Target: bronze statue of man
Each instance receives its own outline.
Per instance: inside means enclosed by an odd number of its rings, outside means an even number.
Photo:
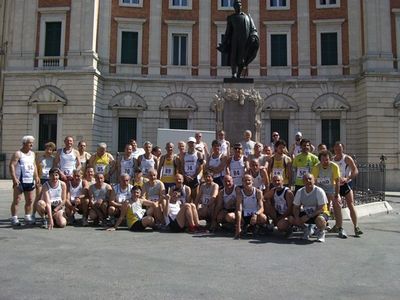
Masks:
[[[235,0],[233,5],[235,13],[227,17],[227,26],[224,38],[221,44],[216,48],[220,51],[228,54],[228,58],[232,71],[232,78],[241,78],[243,69],[247,67],[250,62],[256,57],[259,46],[259,39],[257,31],[251,16],[242,12],[242,5],[240,0]]]

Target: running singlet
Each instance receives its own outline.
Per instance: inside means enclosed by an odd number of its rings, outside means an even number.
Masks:
[[[180,210],[180,205],[181,205],[180,201],[175,202],[177,203],[169,203],[168,208],[168,217],[165,219],[166,223],[169,223],[169,220],[166,220],[168,219],[175,220]]]
[[[121,184],[118,184],[114,186],[115,196],[115,200],[117,203],[121,203],[126,201],[127,200],[131,199],[131,191],[133,186],[130,184],[129,183],[125,190],[122,189],[120,185]]]
[[[94,200],[94,202],[97,202],[101,200],[108,200],[108,195],[106,185],[107,184],[103,183],[100,189],[97,189],[95,184],[91,185],[90,188],[89,188],[93,196]]]
[[[257,193],[256,194],[257,189],[253,187],[253,190],[251,195],[249,196],[246,195],[242,189],[243,202],[242,207],[243,205],[243,214],[245,217],[250,216],[251,216],[256,212],[258,211]]]
[[[214,158],[212,154],[210,157],[209,162],[209,166],[215,168],[219,166],[221,162],[221,158],[222,154],[221,154],[216,158]],[[225,175],[225,172],[223,171],[219,173],[214,173],[214,178],[217,178]]]
[[[144,217],[146,210],[142,208],[142,205],[140,201],[135,201],[137,202],[133,202],[130,207],[127,211],[126,218],[127,227],[131,229],[132,225],[139,221]]]
[[[259,188],[257,189],[263,190],[265,189],[265,185],[263,179],[261,175],[261,174],[260,170],[255,178],[253,174],[252,175],[253,179],[253,183],[254,187]]]
[[[179,189],[180,195],[179,199],[178,199],[182,204],[186,203],[187,194],[186,191],[186,185],[183,184],[181,188]],[[176,185],[172,186],[169,190],[170,191],[174,191],[176,189]]]
[[[53,156],[47,157],[42,156],[40,161],[39,164],[39,170],[40,178],[48,180],[49,178],[49,172],[53,165],[54,158]]]
[[[140,169],[142,170],[143,176],[147,176],[150,169],[154,169],[155,167],[155,160],[153,156],[152,155],[150,159],[147,159],[143,154],[140,159]]]
[[[108,154],[106,153],[101,157],[97,156],[97,153],[94,162],[94,170],[95,174],[102,174],[107,175],[109,171],[110,158]]]
[[[224,209],[227,210],[234,210],[236,206],[236,186],[234,186],[232,192],[229,194],[227,194],[225,188],[223,190],[223,201]]]
[[[59,180],[57,186],[53,188],[51,187],[49,182],[45,183],[47,184],[49,196],[51,204],[51,207],[54,208],[61,204],[62,200],[62,186],[60,182]]]
[[[205,184],[203,189],[202,196],[200,200],[200,204],[204,205],[208,205],[212,197],[212,185],[208,186]]]
[[[286,159],[287,161],[288,157],[283,156],[281,160],[277,160],[274,155],[271,161],[272,165],[272,167],[271,178],[278,175],[282,176],[284,185],[285,184],[288,184],[288,178],[286,172],[286,164],[287,166]]]
[[[218,142],[220,142],[220,153],[224,155],[227,155],[228,153],[228,145],[226,141],[224,140]]]
[[[274,206],[277,213],[281,215],[285,214],[288,208],[286,198],[285,199],[286,193],[289,189],[290,188],[284,187],[281,191],[277,191],[277,189],[274,194]]]
[[[345,177],[349,178],[351,171],[350,173],[350,168],[348,166],[345,161],[346,157],[346,156],[344,153],[342,159],[338,161],[334,160],[334,161],[339,167],[340,171],[340,175],[341,177]],[[349,182],[352,180],[350,179],[348,182]]]
[[[233,156],[230,162],[230,172],[233,179],[235,185],[241,186],[242,184],[242,178],[244,174],[245,168],[244,158],[242,155],[241,158],[239,160],[235,160]]]
[[[75,151],[72,150],[71,149],[69,153],[65,153],[63,148],[60,151],[60,168],[63,173],[67,176],[72,176],[72,172],[76,169],[76,158]]]
[[[76,198],[78,198],[81,194],[82,196],[82,180],[80,180],[80,182],[77,187],[73,187],[71,181],[69,181],[69,183],[70,199],[71,203],[74,203]]]
[[[126,161],[124,157],[121,157],[120,164],[120,175],[127,174],[132,178],[134,175],[134,171],[133,173],[135,163],[133,158],[128,158]]]
[[[319,162],[318,157],[311,153],[301,153],[295,157],[293,161],[293,168],[296,168],[296,174],[295,185],[302,186],[303,186],[303,178],[304,174],[312,172],[311,171],[313,166],[317,165]]]
[[[161,171],[161,181],[164,183],[174,183],[175,181],[174,174],[175,176],[175,167],[174,158],[171,159],[165,158]]]
[[[35,160],[35,156],[34,152],[30,151],[26,154],[19,150],[19,154],[20,158],[16,166],[16,176],[20,181],[22,183],[32,183],[34,182]]]
[[[159,180],[156,180],[153,186],[150,185],[150,182],[145,183],[144,188],[146,194],[146,198],[151,201],[155,202],[159,200],[162,187],[163,183]]]
[[[197,162],[198,159],[197,152],[192,153],[194,154],[185,153],[184,160],[184,172],[186,176],[190,176],[191,177],[195,176],[196,172]]]

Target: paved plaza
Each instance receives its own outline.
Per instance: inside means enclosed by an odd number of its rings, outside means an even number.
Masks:
[[[360,225],[364,232],[362,238],[354,238],[349,220],[343,225],[350,235],[348,239],[342,240],[335,235],[328,233],[325,244],[301,241],[298,233],[287,239],[275,234],[252,239],[235,240],[229,234],[174,234],[162,232],[133,233],[123,229],[113,232],[107,232],[100,228],[86,227],[70,227],[49,231],[36,227],[11,228],[8,221],[11,192],[5,180],[0,185],[0,299],[322,299],[398,299],[400,288],[398,284],[400,259],[398,252],[400,248],[400,215],[400,198],[390,197],[386,200],[394,207],[392,213],[361,218]],[[23,216],[21,205],[19,217]]]

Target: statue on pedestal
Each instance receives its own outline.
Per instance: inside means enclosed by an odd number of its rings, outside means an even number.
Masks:
[[[227,26],[224,38],[217,48],[220,51],[228,54],[228,58],[232,71],[232,78],[241,78],[243,69],[247,68],[248,64],[256,57],[259,47],[259,39],[257,31],[251,16],[242,12],[242,5],[240,0],[235,0],[233,5],[235,13],[227,17]]]

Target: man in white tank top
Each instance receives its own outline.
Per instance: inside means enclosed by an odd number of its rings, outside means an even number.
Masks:
[[[196,139],[195,145],[195,149],[200,152],[202,153],[204,158],[207,159],[209,155],[208,145],[203,141],[202,140],[202,133],[200,132],[196,132],[195,135],[195,141]]]
[[[351,182],[358,174],[358,169],[353,159],[348,155],[344,154],[344,145],[339,141],[334,144],[334,151],[335,155],[333,159],[334,162],[339,165],[341,177],[340,178],[340,196],[345,198],[348,207],[350,212],[351,219],[353,223],[354,227],[355,236],[358,237],[363,233],[358,226],[358,220],[356,210],[354,204],[354,195],[351,186]],[[333,227],[331,231],[335,232],[337,230]]]
[[[91,155],[90,153],[86,152],[86,148],[87,146],[86,141],[81,140],[81,141],[78,142],[78,147],[79,157],[81,165],[81,168],[82,174],[85,174],[86,170],[86,166],[88,163],[90,159]]]
[[[261,191],[253,186],[253,178],[250,174],[245,174],[243,178],[243,187],[236,187],[237,202],[236,205],[236,223],[235,238],[240,238],[242,231],[242,224],[244,227],[245,231],[252,230],[254,235],[257,231],[256,225],[264,225],[268,219],[264,213],[263,200],[263,196]]]
[[[130,144],[126,144],[125,146],[123,155],[118,159],[116,163],[117,165],[117,175],[119,176],[124,174],[128,174],[132,179],[134,175],[134,170],[136,166],[136,160],[132,155],[132,145]]]
[[[119,177],[119,183],[114,186],[111,192],[110,197],[110,204],[108,208],[108,214],[110,217],[113,224],[115,220],[115,218],[119,218],[121,211],[124,202],[129,200],[131,197],[131,191],[133,186],[129,183],[130,181],[130,176],[127,174],[121,174]]]
[[[150,169],[154,169],[157,170],[158,168],[158,161],[156,157],[150,152],[152,152],[152,148],[153,146],[151,142],[147,141],[146,141],[143,146],[145,153],[142,155],[138,157],[137,162],[138,167],[142,170],[143,174],[146,178]]]
[[[43,219],[42,227],[51,230],[55,225],[63,229],[67,224],[64,211],[67,194],[67,188],[65,183],[60,180],[60,170],[57,168],[52,168],[49,173],[50,177],[48,182],[44,185],[43,190],[43,199],[39,200],[37,204],[37,211]],[[48,222],[46,219],[46,214],[48,218]]]
[[[11,223],[14,227],[20,225],[17,214],[18,212],[18,207],[21,200],[22,194],[24,194],[25,200],[25,223],[30,224],[34,222],[31,215],[32,211],[32,205],[35,195],[34,189],[36,185],[40,184],[40,180],[38,174],[35,162],[35,153],[31,151],[33,147],[34,137],[32,136],[24,136],[22,139],[22,147],[12,155],[9,166],[10,173],[13,183],[13,200],[11,206]]]
[[[196,140],[194,137],[190,137],[187,142],[188,149],[183,158],[183,162],[182,166],[185,183],[187,185],[191,188],[191,192],[192,202],[196,197],[198,192],[198,188],[199,184],[198,176],[201,171],[204,164],[204,156],[199,152],[195,150],[195,144]]]
[[[233,224],[235,223],[236,199],[236,193],[235,189],[236,187],[233,182],[233,178],[229,175],[225,175],[223,180],[224,188],[219,191],[216,202],[217,202],[214,215],[216,219],[216,224],[222,223],[223,226],[224,223]]]
[[[87,214],[88,204],[89,200],[85,192],[89,189],[89,185],[87,181],[82,179],[82,170],[73,170],[73,176],[71,181],[67,182],[67,194],[65,206],[68,225],[75,223],[75,219],[74,215],[77,213],[83,215],[83,223],[86,215],[87,218]]]
[[[230,157],[230,149],[231,145],[230,142],[225,139],[225,132],[224,130],[220,130],[218,133],[218,141],[220,144],[220,152],[227,157]]]
[[[247,174],[251,175],[253,179],[253,183],[254,187],[255,187],[263,192],[263,193],[269,190],[269,185],[270,183],[269,178],[267,174],[267,170],[265,168],[261,168],[260,164],[258,159],[252,159],[250,162],[250,166],[247,172]]]
[[[198,195],[195,200],[195,204],[198,211],[199,219],[204,219],[210,221],[214,219],[214,215],[213,214],[215,210],[216,200],[217,195],[218,197],[219,186],[213,180],[213,173],[207,170],[204,174],[205,182],[201,184]]]
[[[292,192],[289,188],[284,186],[284,181],[282,175],[275,175],[272,179],[272,189],[267,192],[264,197],[265,201],[264,204],[264,208],[267,215],[272,219],[273,223],[277,228],[279,232],[284,232],[288,238],[292,232],[292,227],[289,222],[288,218],[292,215],[293,208],[293,204],[294,196]]]
[[[225,175],[225,171],[227,162],[227,156],[221,153],[220,150],[220,143],[216,140],[215,139],[212,143],[212,152],[210,156],[208,157],[205,169],[211,171],[214,175],[214,182],[218,184],[221,189],[223,186],[223,179]]]
[[[235,185],[240,186],[241,186],[242,182],[243,176],[248,169],[248,161],[246,157],[242,154],[242,146],[239,142],[234,145],[233,155],[228,159],[226,167],[226,174],[232,176]]]
[[[66,136],[64,140],[65,147],[57,151],[55,158],[53,167],[59,168],[61,172],[60,173],[60,179],[65,182],[72,179],[72,173],[74,169],[80,170],[81,167],[79,151],[73,148],[74,141],[72,136]]]

